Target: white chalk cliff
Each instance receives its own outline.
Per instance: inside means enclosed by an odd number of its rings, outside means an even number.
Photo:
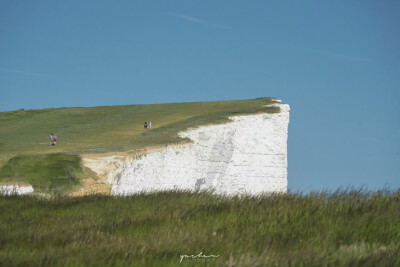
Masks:
[[[255,195],[262,193],[287,192],[287,142],[290,105],[277,103],[281,110],[281,113],[244,115],[231,117],[231,122],[224,124],[204,126],[188,130],[179,134],[183,138],[190,138],[192,143],[177,145],[169,145],[162,149],[156,149],[140,157],[127,157],[122,161],[116,158],[105,158],[100,166],[98,160],[84,159],[85,165],[98,173],[108,173],[108,180],[113,195],[128,195],[143,192],[149,192],[169,190],[185,190],[194,191],[209,190],[218,194],[232,195],[245,193]],[[107,165],[113,165],[112,171],[107,170]]]
[[[19,195],[24,195],[33,193],[34,191],[33,187],[30,185],[23,185],[13,184],[9,184],[7,185],[0,185],[0,195],[10,195],[14,194]]]

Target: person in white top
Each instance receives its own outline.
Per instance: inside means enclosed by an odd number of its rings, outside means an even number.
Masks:
[[[149,125],[150,131],[152,128],[152,122],[150,120]]]

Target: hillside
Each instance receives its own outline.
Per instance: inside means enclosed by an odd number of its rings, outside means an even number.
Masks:
[[[23,182],[32,184],[37,187],[44,184],[48,187],[58,187],[64,184],[75,185],[87,175],[86,170],[76,163],[82,153],[126,152],[132,153],[144,148],[187,142],[188,140],[179,137],[178,132],[195,126],[227,122],[232,115],[279,112],[279,107],[265,107],[276,102],[274,98],[260,98],[252,100],[187,103],[121,106],[82,108],[70,108],[31,110],[20,110],[12,112],[4,112],[0,114],[0,178],[0,182]],[[52,132],[58,135],[57,146],[49,146],[49,136]],[[153,126],[152,130],[144,130],[143,125],[144,121],[152,121]]]

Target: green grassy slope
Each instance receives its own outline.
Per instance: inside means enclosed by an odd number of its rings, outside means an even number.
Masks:
[[[177,136],[177,132],[192,126],[210,123],[217,123],[227,121],[228,116],[238,114],[249,114],[259,112],[278,112],[279,108],[267,108],[263,106],[275,102],[271,97],[251,100],[166,104],[81,108],[67,108],[6,112],[0,113],[0,161],[3,165],[10,156],[18,154],[43,154],[59,152],[72,152],[76,153],[89,152],[122,151],[131,150],[148,146],[182,141]],[[56,133],[59,139],[57,147],[50,147],[49,142],[50,133]],[[144,132],[143,127],[143,122],[152,120],[154,130]]]
[[[141,148],[188,141],[178,137],[178,132],[194,126],[227,122],[229,116],[262,112],[274,113],[279,111],[279,107],[265,107],[275,102],[271,97],[250,100],[165,104],[79,108],[71,108],[49,109],[7,112],[0,113],[0,182],[18,181],[33,184],[35,190],[51,185],[65,188],[79,180],[80,166],[76,164],[73,170],[68,167],[69,179],[65,179],[65,171],[60,171],[56,166],[63,168],[65,156],[56,156],[50,157],[45,155],[59,153],[74,155],[78,155],[82,153],[95,153],[115,151],[134,151]],[[50,146],[49,137],[52,132],[58,135],[57,146]],[[152,121],[153,130],[144,130],[143,125],[145,121]]]
[[[243,198],[229,198],[202,193],[196,194],[173,192],[124,197],[91,196],[80,198],[64,198],[44,199],[33,197],[0,197],[0,266],[7,266],[285,266],[400,266],[400,192],[377,192],[373,193],[352,191],[336,193],[332,195],[322,193],[301,196],[293,194]],[[180,264],[180,255],[198,255],[201,251],[205,255],[221,255],[215,259],[184,259]]]
[[[83,177],[83,173],[81,165],[81,160],[79,156],[75,155],[53,154],[49,154],[45,155],[25,156],[18,156],[11,159],[0,169],[0,181],[5,182],[25,182],[31,184],[37,193],[46,193],[51,192],[55,193],[60,192],[66,192],[73,189],[76,186],[80,184],[79,179]]]

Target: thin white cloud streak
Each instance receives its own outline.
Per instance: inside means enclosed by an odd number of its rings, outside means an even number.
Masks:
[[[201,24],[207,26],[215,28],[224,29],[228,29],[230,28],[222,25],[209,23],[209,22],[198,18],[186,15],[175,13],[166,13],[167,15],[177,17],[193,23]]]
[[[369,62],[373,60],[371,58],[361,57],[350,56],[350,55],[339,54],[327,51],[323,51],[324,54],[328,56],[343,60],[354,62]]]
[[[49,75],[41,74],[32,72],[28,72],[22,71],[6,68],[0,68],[1,73],[2,72],[9,73],[20,74],[32,76],[39,77],[52,77]]]

